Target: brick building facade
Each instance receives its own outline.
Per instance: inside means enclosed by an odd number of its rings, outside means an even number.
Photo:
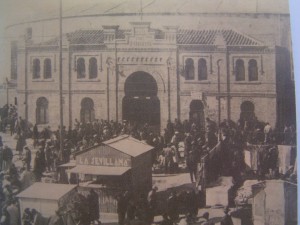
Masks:
[[[289,51],[284,47],[280,48],[270,42],[254,38],[236,29],[228,28],[204,29],[185,26],[165,26],[157,29],[151,22],[129,22],[125,29],[121,26],[103,26],[99,29],[86,30],[76,30],[63,35],[63,95],[64,125],[71,126],[75,119],[87,122],[96,119],[104,119],[121,121],[125,119],[131,121],[146,122],[161,129],[165,127],[168,120],[173,121],[176,117],[182,121],[187,119],[204,122],[206,116],[218,122],[227,119],[244,121],[255,117],[259,120],[269,122],[273,127],[277,126],[282,127],[288,116],[293,113],[293,108],[286,110],[289,101],[293,102],[293,81],[291,83]],[[50,125],[55,128],[59,125],[59,51],[57,38],[42,42],[33,42],[29,37],[18,43],[17,84],[18,99],[19,105],[19,114],[33,123],[38,123],[41,127]],[[288,88],[291,92],[288,98],[283,95]]]

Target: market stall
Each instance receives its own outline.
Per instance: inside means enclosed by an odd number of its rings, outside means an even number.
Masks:
[[[23,217],[23,213],[25,208],[35,209],[39,212],[45,217],[50,217],[48,216],[55,215],[56,210],[65,205],[72,196],[74,194],[76,185],[59,184],[51,183],[43,183],[37,182],[32,185],[17,195],[19,201],[20,207],[21,218]]]
[[[72,174],[76,174],[79,185],[79,190],[82,194],[87,195],[89,190],[92,188],[96,191],[99,197],[100,207],[100,212],[116,213],[116,198],[117,194],[126,190],[128,190],[135,195],[149,191],[152,185],[152,170],[151,153],[152,147],[143,142],[126,135],[123,135],[116,138],[106,141],[101,144],[77,153],[76,156],[76,166],[68,171],[70,178]]]

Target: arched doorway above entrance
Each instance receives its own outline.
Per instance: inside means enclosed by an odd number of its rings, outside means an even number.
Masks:
[[[147,123],[151,126],[155,127],[159,129],[160,125],[160,101],[157,95],[158,91],[158,87],[155,79],[150,74],[143,71],[139,71],[133,73],[126,79],[124,87],[125,96],[122,103],[122,109],[123,119],[127,120],[132,123],[136,123],[142,125]]]
[[[192,100],[190,104],[190,114],[189,112],[190,122],[193,123],[194,123],[198,126],[203,128],[205,125],[204,105],[201,100]]]
[[[80,114],[81,122],[84,123],[92,122],[95,118],[94,103],[92,99],[90,98],[83,98],[81,102],[81,109]]]
[[[245,101],[241,104],[240,109],[241,109],[240,118],[240,122],[242,126],[245,126],[245,122],[249,123],[248,126],[252,124],[252,123],[255,119],[255,108],[254,104],[250,101]]]
[[[157,96],[158,89],[156,81],[153,77],[153,76],[148,73],[141,71],[137,72],[132,73],[126,80],[125,85],[124,91],[125,89],[125,96],[133,97],[138,96],[144,96],[146,97]]]

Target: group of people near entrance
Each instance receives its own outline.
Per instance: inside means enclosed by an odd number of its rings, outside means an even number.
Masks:
[[[209,213],[205,212],[202,216],[198,216],[198,209],[203,206],[203,200],[201,195],[193,190],[185,190],[177,191],[174,189],[170,192],[168,196],[157,195],[157,187],[154,186],[149,192],[148,195],[141,194],[137,199],[133,197],[133,193],[126,191],[118,195],[117,200],[118,200],[117,204],[118,222],[119,225],[149,225],[153,224],[168,225],[181,225],[204,224],[209,225],[214,224],[209,217]],[[225,207],[224,211],[225,215],[221,220],[221,225],[233,225],[231,217],[228,213],[230,208]],[[162,219],[160,222],[154,221],[155,215],[162,215]]]

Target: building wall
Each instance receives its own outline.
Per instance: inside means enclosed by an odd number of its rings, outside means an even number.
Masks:
[[[9,87],[7,91],[7,85],[1,85],[0,88],[0,107],[2,107],[8,103],[10,106],[10,104],[14,105],[18,104],[17,98],[16,88],[13,88]]]
[[[182,121],[189,118],[191,100],[202,100],[205,116],[218,121],[218,94],[221,98],[221,120],[229,118],[236,122],[240,115],[240,105],[245,101],[253,102],[256,116],[260,120],[269,122],[274,127],[276,123],[276,77],[275,52],[272,45],[262,50],[258,48],[241,48],[233,51],[221,45],[212,50],[197,48],[186,48],[177,46],[175,42],[167,39],[161,40],[153,40],[150,32],[142,34],[150,40],[152,46],[134,45],[138,40],[134,35],[119,41],[105,41],[106,49],[88,48],[74,49],[63,39],[63,98],[64,122],[66,126],[72,125],[75,119],[80,119],[81,102],[85,97],[93,100],[96,119],[122,120],[122,101],[125,95],[124,86],[127,78],[134,72],[142,71],[150,74],[156,81],[158,88],[157,96],[160,101],[161,129],[165,127],[168,119],[173,120],[178,117]],[[46,97],[49,102],[49,125],[56,128],[59,123],[59,58],[58,49],[54,47],[33,49],[20,44],[19,48],[18,61],[18,97],[24,104],[20,104],[20,113],[23,117],[27,116],[29,121],[35,123],[36,100],[40,97]],[[243,59],[245,64],[245,75],[248,76],[247,67],[249,59],[256,59],[258,67],[258,81],[235,81],[235,63],[237,59]],[[86,61],[86,70],[88,74],[88,60],[92,57],[97,58],[98,77],[93,79],[77,79],[76,60],[81,57]],[[41,61],[41,77],[43,73],[43,62],[44,58],[50,58],[52,63],[52,79],[32,79],[32,62],[37,56]],[[197,62],[201,57],[207,61],[208,79],[203,81],[197,81]],[[184,70],[186,58],[193,58],[195,62],[195,80],[186,80]],[[220,93],[218,93],[218,75],[220,79]]]
[[[275,52],[272,48],[266,52],[247,50],[237,52],[229,51],[228,62],[226,56],[226,51],[221,49],[217,52],[189,52],[187,51],[180,54],[180,67],[184,68],[184,62],[187,57],[193,58],[195,63],[200,58],[205,58],[208,66],[208,79],[200,82],[196,78],[192,81],[184,79],[183,73],[180,77],[180,96],[181,114],[182,120],[189,119],[189,114],[190,104],[192,100],[201,100],[205,106],[204,114],[217,122],[218,116],[218,74],[220,75],[221,115],[221,121],[228,118],[228,77],[229,75],[230,109],[230,120],[239,121],[241,111],[240,106],[245,101],[249,101],[253,103],[255,107],[255,112],[258,120],[267,121],[275,128],[276,122],[276,79]],[[235,81],[235,63],[238,58],[244,60],[246,81]],[[248,81],[248,62],[252,59],[256,59],[258,66],[258,81]],[[227,65],[229,68],[229,74],[227,74]],[[265,109],[267,104],[270,110]],[[197,75],[197,70],[195,70],[195,78]],[[197,64],[195,64],[195,69],[197,68]]]
[[[275,127],[277,118],[276,115],[276,99],[275,95],[272,97],[233,97],[231,101],[231,119],[234,121],[238,121],[240,118],[241,108],[241,104],[246,101],[249,101],[253,103],[255,108],[254,112],[258,120],[265,122],[269,122],[272,127]]]

